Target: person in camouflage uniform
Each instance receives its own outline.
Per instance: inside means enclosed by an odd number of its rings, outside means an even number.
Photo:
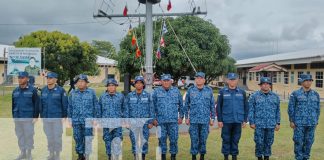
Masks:
[[[96,118],[99,117],[98,112],[98,100],[94,90],[87,87],[89,82],[87,76],[88,75],[80,74],[76,80],[78,89],[72,91],[69,96],[68,117],[71,120],[73,129],[73,136],[76,143],[75,148],[78,155],[78,160],[88,160],[91,152],[91,145],[93,133],[93,129],[86,127],[86,119]]]
[[[40,69],[37,65],[36,67],[36,58],[34,57],[30,57],[29,61],[29,65],[26,66],[24,70],[24,71],[29,73],[29,75],[37,76],[40,75]]]
[[[268,160],[271,155],[271,147],[274,141],[274,131],[278,131],[280,128],[280,100],[278,95],[274,93],[270,90],[271,83],[270,78],[266,77],[262,77],[259,84],[261,89],[260,91],[256,91],[249,99],[249,110],[248,119],[251,128],[255,130],[254,136],[254,140],[256,144],[255,150],[255,154],[258,160],[262,160],[264,155],[264,160]]]
[[[176,160],[176,155],[178,152],[178,124],[182,124],[183,116],[184,118],[183,104],[183,100],[180,91],[175,87],[171,86],[171,74],[165,74],[161,76],[162,86],[154,90],[152,95],[154,107],[154,110],[156,118],[154,121],[154,125],[159,126],[161,131],[161,134],[159,138],[159,147],[160,145],[162,155],[161,156],[162,160],[166,160],[167,144],[167,137],[169,137],[170,145],[171,160]]]
[[[288,111],[290,126],[294,129],[294,133],[293,138],[294,144],[295,160],[308,160],[310,157],[311,148],[314,141],[314,135],[316,127],[318,123],[320,112],[320,99],[319,95],[316,91],[311,89],[312,82],[313,80],[311,74],[302,74],[300,80],[302,87],[292,93],[289,100]]]
[[[189,88],[186,94],[185,103],[185,111],[186,125],[190,125],[189,130],[191,141],[191,149],[190,153],[192,154],[192,160],[196,160],[196,155],[200,152],[200,160],[204,160],[204,156],[206,153],[206,142],[208,137],[209,131],[209,125],[213,126],[215,118],[215,104],[213,94],[213,90],[209,87],[204,85],[205,83],[205,73],[201,72],[197,72],[195,77],[195,86]]]
[[[118,85],[117,81],[114,79],[108,79],[106,83],[107,90],[100,96],[99,101],[99,113],[100,117],[104,119],[107,118],[116,118],[116,122],[118,118],[125,118],[126,116],[126,110],[123,104],[124,102],[124,97],[122,93],[116,92],[116,88]],[[112,158],[112,143],[115,138],[118,138],[115,140],[120,141],[120,142],[116,142],[117,146],[116,147],[121,151],[121,148],[120,143],[122,139],[123,139],[122,134],[122,130],[121,126],[116,128],[104,128],[103,131],[103,140],[105,141],[106,149],[106,154],[108,155],[108,159],[110,160]],[[117,153],[113,153],[114,156],[118,157],[121,153],[122,152],[115,152]]]
[[[125,108],[127,108],[128,118],[153,118],[154,114],[153,102],[152,99],[151,94],[147,92],[144,90],[145,86],[144,78],[141,76],[136,76],[135,79],[133,86],[137,89],[129,93],[125,99]],[[132,145],[132,152],[134,155],[134,159],[136,160],[137,154],[140,153],[142,154],[142,160],[145,160],[145,157],[148,152],[149,128],[150,129],[153,127],[152,120],[148,120],[142,127],[137,127],[137,126],[130,128],[132,129],[130,132],[130,137]],[[140,138],[141,138],[141,142],[146,141],[140,145],[144,146],[140,149],[138,143]]]

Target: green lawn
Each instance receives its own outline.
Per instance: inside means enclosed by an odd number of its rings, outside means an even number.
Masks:
[[[282,103],[281,108],[281,113],[282,117],[281,123],[281,127],[280,131],[275,133],[275,141],[272,148],[273,154],[272,159],[285,160],[294,159],[293,146],[292,136],[293,132],[289,125],[287,111],[287,103]],[[239,145],[240,149],[240,154],[238,158],[244,160],[255,159],[254,155],[254,151],[253,130],[248,127],[246,127],[243,131],[241,140]],[[221,146],[220,129],[213,129],[210,133],[208,140],[207,147],[207,152],[206,159],[213,160],[218,159],[222,159],[223,157],[221,153]],[[321,153],[324,151],[324,146],[320,143],[324,143],[324,119],[322,114],[320,118],[319,126],[317,128],[316,133],[315,142],[313,146],[311,155],[313,160],[324,160],[324,154]],[[190,136],[186,133],[181,133],[179,139],[179,152],[178,156],[177,156],[179,160],[187,160],[191,158],[190,151]],[[5,96],[2,95],[0,89],[0,118],[6,118],[11,117],[11,94],[5,94]],[[151,135],[149,143],[149,154],[147,155],[147,159],[155,159],[156,149],[158,145],[158,141],[155,135]],[[125,134],[123,144],[123,159],[132,159],[132,155],[130,149],[130,141],[128,135]],[[98,140],[99,146],[99,159],[106,159],[104,144],[101,136],[102,134],[100,131]],[[96,87],[97,95],[101,94],[105,89],[104,87]],[[72,130],[68,129],[68,135],[71,135],[71,131]],[[2,123],[0,126],[0,131],[4,127]],[[119,87],[118,90],[122,90],[122,87]],[[214,94],[216,96],[217,92],[216,90]],[[76,155],[74,155],[74,159],[76,159]],[[2,138],[1,142],[2,141],[6,138]]]

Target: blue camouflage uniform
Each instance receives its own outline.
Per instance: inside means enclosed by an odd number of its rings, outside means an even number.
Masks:
[[[318,123],[320,112],[320,98],[318,93],[314,90],[305,91],[301,88],[292,93],[289,100],[288,111],[290,123],[291,122],[295,124],[294,134],[293,138],[294,144],[295,159],[300,160],[309,159],[312,145],[314,141],[314,135],[316,127]],[[311,75],[301,75],[301,81],[309,80],[313,81]]]
[[[154,112],[153,103],[152,99],[151,94],[144,90],[139,94],[135,91],[129,93],[125,99],[125,107],[127,111],[127,118],[153,118],[154,116]],[[145,123],[143,127],[138,128],[138,127],[133,128],[130,132],[130,137],[132,145],[132,153],[135,154],[139,153],[146,154],[148,153],[149,130],[148,125],[148,124],[153,122],[151,121],[153,120],[149,120],[149,121]],[[142,149],[137,148],[138,145],[136,143],[140,137],[143,137],[146,142],[144,142]],[[135,83],[140,80],[144,85],[144,78],[141,76],[137,76],[134,83]],[[134,129],[136,130],[134,133]],[[140,135],[141,133],[142,131],[142,135]],[[138,133],[139,135],[136,134]]]
[[[72,91],[69,96],[68,117],[72,122],[73,132],[73,136],[76,143],[75,149],[78,154],[90,154],[91,152],[91,145],[92,137],[88,136],[93,136],[93,132],[92,128],[86,128],[86,119],[97,118],[98,116],[98,101],[94,90],[89,88],[86,88],[83,92],[78,89]],[[76,81],[80,79],[87,81],[89,83],[86,75],[81,74]],[[87,143],[87,149],[86,147],[85,149],[86,145]],[[86,138],[87,136],[87,140],[86,142]]]
[[[207,86],[203,86],[201,90],[196,86],[194,86],[189,88],[186,94],[185,103],[185,115],[186,119],[190,119],[190,123],[189,132],[191,140],[191,149],[190,153],[193,155],[199,154],[206,154],[206,142],[208,137],[209,131],[209,124],[210,120],[214,121],[215,117],[215,104],[213,94],[213,92],[211,88]],[[196,77],[200,77],[205,78],[205,74],[202,72],[197,72]]]
[[[18,87],[13,90],[12,95],[12,117],[14,118],[15,126],[15,132],[18,139],[18,144],[21,151],[32,150],[34,147],[34,138],[33,140],[34,133],[34,129],[33,118],[38,118],[39,114],[39,97],[37,93],[37,91],[33,86],[27,85],[26,88],[22,88]],[[26,72],[19,72],[17,77],[28,77],[28,73]]]
[[[235,89],[231,89],[227,87],[225,87],[219,91],[217,102],[217,116],[218,122],[223,122],[223,126],[221,135],[222,139],[222,152],[225,156],[230,155],[235,156],[239,154],[238,145],[239,141],[241,137],[242,127],[242,122],[247,122],[248,110],[248,104],[245,91],[237,87]],[[230,73],[226,76],[229,80],[233,80],[237,79],[237,75],[234,73]]]
[[[124,104],[124,97],[122,93],[117,92],[113,94],[109,94],[107,91],[101,95],[99,99],[99,117],[104,119],[111,118],[125,118],[126,116],[125,117],[126,110]],[[122,133],[122,127],[118,127],[116,128],[104,128],[103,131],[103,140],[105,141],[106,149],[106,154],[110,156],[111,156],[112,152],[112,143],[115,138],[119,138],[119,140],[123,140]],[[110,84],[118,85],[116,80],[114,79],[108,79],[107,84],[106,86]],[[113,153],[113,155],[118,155],[121,153],[117,152],[119,153]]]
[[[54,88],[50,89],[46,86],[41,90],[41,94],[40,99],[41,97],[40,108],[40,115],[42,119],[43,117],[43,128],[45,133],[47,137],[48,145],[48,150],[51,152],[58,152],[62,151],[62,139],[63,129],[62,118],[67,118],[68,98],[65,91],[62,87],[61,87],[57,85],[56,84]],[[57,78],[57,74],[53,72],[51,72],[47,74],[47,78]]]
[[[171,86],[171,88],[167,89],[160,87],[154,90],[152,96],[154,107],[155,116],[158,122],[159,126],[161,130],[161,134],[159,140],[159,145],[161,149],[162,154],[166,154],[167,150],[167,136],[169,136],[170,146],[170,151],[168,151],[172,154],[177,154],[178,150],[178,143],[177,145],[178,137],[178,118],[184,119],[182,118],[184,117],[183,102],[182,97],[180,92],[178,88]],[[170,74],[166,74],[162,76],[161,80],[171,80],[171,76]]]
[[[271,91],[267,93],[263,93],[262,91],[257,91],[249,98],[249,109],[248,120],[250,124],[256,126],[254,138],[255,144],[256,142],[255,153],[256,157],[271,156],[271,147],[274,141],[274,132],[276,125],[280,125],[280,101],[279,96]],[[269,77],[262,77],[259,84],[266,83],[271,84]]]

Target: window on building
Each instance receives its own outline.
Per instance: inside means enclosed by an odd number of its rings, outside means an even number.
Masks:
[[[252,79],[252,72],[249,72],[249,81],[253,80]]]
[[[256,81],[260,81],[259,80],[260,75],[259,72],[256,72]]]
[[[298,76],[297,74],[298,78],[298,85],[301,85],[299,82],[301,75],[305,73],[302,71],[298,72]]]
[[[280,66],[286,69],[291,69],[292,64],[291,66],[290,64],[288,65],[282,65]]]
[[[316,72],[315,81],[315,83],[316,87],[321,88],[323,88],[323,72]]]
[[[277,74],[275,72],[272,77],[272,83],[277,83]]]
[[[294,82],[294,77],[295,79],[294,74],[294,72],[291,72],[291,76],[290,74],[291,80],[291,84],[295,83]]]
[[[289,72],[284,72],[284,84],[288,84],[289,82]]]
[[[282,75],[281,72],[278,72],[278,83],[281,83],[282,76],[281,78]]]
[[[323,69],[324,67],[324,63],[320,62],[318,63],[311,63],[311,67],[310,65],[311,69]]]
[[[305,63],[303,64],[295,64],[294,67],[296,69],[307,69],[307,64]]]

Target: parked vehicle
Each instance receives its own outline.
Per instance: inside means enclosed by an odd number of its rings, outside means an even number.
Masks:
[[[183,76],[180,78],[184,88],[188,88],[194,85],[195,82],[195,78],[192,76]],[[179,85],[179,80],[178,83]],[[180,87],[182,87],[181,85]]]
[[[155,80],[154,78],[153,84],[153,88],[155,88],[161,86],[161,80],[156,78]]]

